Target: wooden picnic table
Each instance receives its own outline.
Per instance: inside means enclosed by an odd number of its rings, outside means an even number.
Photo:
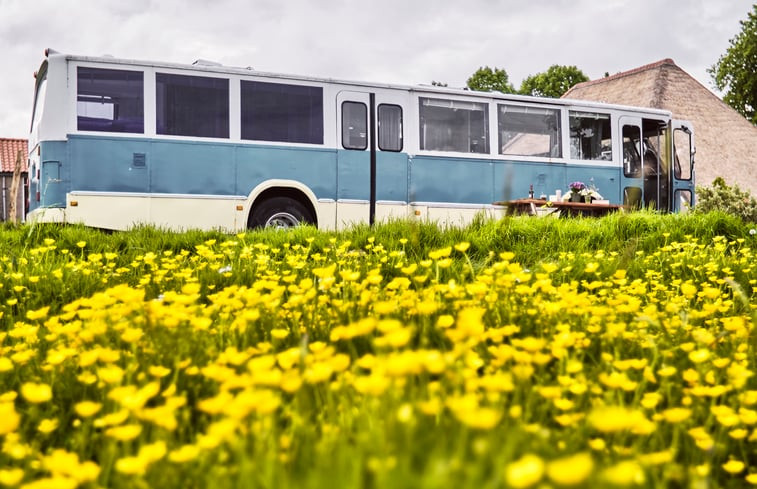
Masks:
[[[507,208],[507,214],[547,215],[559,211],[560,215],[573,216],[578,216],[599,217],[615,211],[623,211],[627,206],[614,204],[559,201],[550,201],[539,199],[519,199],[515,200],[500,202],[495,202],[494,205],[500,205]]]

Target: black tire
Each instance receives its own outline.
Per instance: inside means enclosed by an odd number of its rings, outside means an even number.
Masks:
[[[301,224],[314,224],[315,220],[310,211],[303,204],[296,200],[288,197],[279,196],[267,199],[254,206],[253,210],[248,222],[249,228],[259,228],[270,227],[286,229],[294,227]]]

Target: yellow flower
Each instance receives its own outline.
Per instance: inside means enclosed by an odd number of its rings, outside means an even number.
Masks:
[[[671,408],[663,411],[662,415],[665,420],[670,423],[677,423],[683,421],[687,419],[691,416],[691,409],[683,408]]]
[[[161,459],[165,456],[167,450],[166,445],[164,441],[158,441],[151,444],[143,445],[139,450],[138,457],[148,461],[150,463],[154,462]]]
[[[0,469],[0,484],[7,486],[14,486],[20,483],[24,476],[24,470],[19,468],[11,468],[9,469]]]
[[[699,349],[689,353],[689,359],[694,363],[701,363],[709,359],[710,355],[710,351],[707,349]]]
[[[0,402],[0,435],[5,435],[14,432],[17,428],[20,421],[20,417],[14,408],[14,404],[11,402]]]
[[[757,485],[757,473],[753,473],[746,476],[745,479],[749,484],[753,485]]]
[[[505,472],[506,483],[511,487],[517,489],[527,488],[536,484],[541,480],[545,469],[545,464],[541,458],[532,454],[527,454],[508,465]]]
[[[596,429],[605,433],[622,431],[634,428],[643,423],[648,421],[644,415],[639,411],[629,409],[617,406],[605,406],[607,407],[596,408],[589,414],[588,419],[589,423]]]
[[[148,368],[149,374],[154,377],[159,378],[165,377],[171,373],[171,369],[161,366],[157,365],[153,365]]]
[[[625,486],[633,484],[639,485],[645,483],[645,475],[641,466],[636,461],[623,461],[602,471],[602,477],[612,484],[620,486]]]
[[[195,459],[199,455],[200,451],[199,447],[195,445],[184,445],[179,448],[170,452],[168,455],[168,459],[172,462],[177,463],[182,463],[190,461]]]
[[[39,423],[38,430],[42,433],[47,434],[53,431],[58,428],[59,423],[58,419],[54,418],[50,419],[44,419]]]
[[[21,386],[21,395],[29,402],[37,404],[46,402],[52,399],[52,390],[50,386],[44,383],[36,384],[38,383],[27,382]]]
[[[127,441],[132,440],[139,436],[142,430],[142,426],[138,424],[131,424],[110,428],[104,432],[106,435],[121,441]]]
[[[737,460],[732,459],[722,465],[722,468],[727,472],[731,474],[737,474],[743,471],[745,467],[745,463]]]
[[[96,402],[88,401],[83,401],[75,404],[74,408],[76,412],[80,417],[85,418],[90,417],[98,413],[102,407],[102,404]]]
[[[118,472],[130,475],[139,475],[144,474],[149,464],[147,461],[134,456],[129,456],[117,460],[115,467]]]
[[[559,485],[578,485],[585,481],[591,474],[594,467],[594,463],[591,455],[587,452],[583,452],[577,454],[552,461],[547,464],[546,472],[550,480]]]
[[[9,371],[13,369],[13,363],[9,358],[5,357],[0,357],[0,372],[5,372]]]

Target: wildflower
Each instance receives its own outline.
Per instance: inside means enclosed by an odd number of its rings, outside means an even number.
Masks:
[[[722,464],[722,468],[727,472],[731,474],[737,474],[743,471],[745,467],[745,463],[734,459],[730,459],[727,463]]]
[[[629,430],[637,426],[643,421],[647,421],[646,417],[639,411],[616,406],[606,406],[608,407],[596,408],[589,415],[588,420],[591,425],[598,430],[605,433]]]
[[[52,390],[50,386],[44,383],[36,384],[38,383],[27,382],[21,386],[21,394],[28,402],[36,404],[46,402],[52,399]]]
[[[602,477],[610,483],[619,486],[625,486],[633,484],[639,485],[645,483],[645,476],[642,468],[636,461],[624,461],[607,468],[602,473]]]
[[[183,445],[177,449],[173,450],[168,454],[168,458],[171,462],[176,463],[182,463],[190,461],[195,459],[199,455],[200,451],[199,447],[195,445]]]
[[[687,419],[691,416],[691,409],[685,408],[671,408],[663,411],[662,415],[665,420],[670,423],[678,423],[683,421]]]
[[[38,429],[41,433],[48,434],[58,428],[59,422],[55,417],[51,419],[44,419],[38,424]]]
[[[545,470],[545,464],[541,458],[532,454],[527,454],[519,459],[509,464],[506,468],[505,476],[507,484],[511,487],[517,489],[527,488],[532,486],[539,482],[542,478]]]
[[[76,412],[80,417],[85,418],[90,417],[94,415],[99,412],[102,407],[100,403],[89,401],[83,401],[75,404],[74,408]]]
[[[9,468],[7,469],[0,469],[0,484],[7,486],[15,486],[20,483],[24,476],[24,470],[19,468]]]
[[[142,430],[142,426],[138,424],[131,424],[115,427],[110,428],[105,431],[106,436],[116,439],[120,441],[127,441],[132,440],[136,438],[141,434]]]
[[[559,485],[578,485],[585,481],[591,474],[594,467],[594,463],[591,455],[587,452],[583,452],[577,454],[552,461],[547,464],[546,470],[548,478]]]

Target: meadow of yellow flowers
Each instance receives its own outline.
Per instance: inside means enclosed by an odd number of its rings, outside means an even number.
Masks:
[[[490,253],[484,260],[471,260],[468,241],[461,241],[415,257],[406,252],[407,239],[384,242],[371,238],[359,246],[335,236],[316,248],[310,239],[297,243],[273,244],[242,234],[224,239],[209,239],[180,251],[94,252],[85,240],[66,247],[50,236],[30,248],[0,255],[0,487],[42,488],[111,487],[470,487],[508,488],[618,487],[757,488],[756,259],[751,240],[725,238],[668,240],[653,252],[636,251],[630,272],[627,257],[609,251],[564,252],[526,267],[512,252]],[[55,290],[72,299],[42,304],[38,290]],[[83,283],[99,285],[96,293],[76,295]]]

